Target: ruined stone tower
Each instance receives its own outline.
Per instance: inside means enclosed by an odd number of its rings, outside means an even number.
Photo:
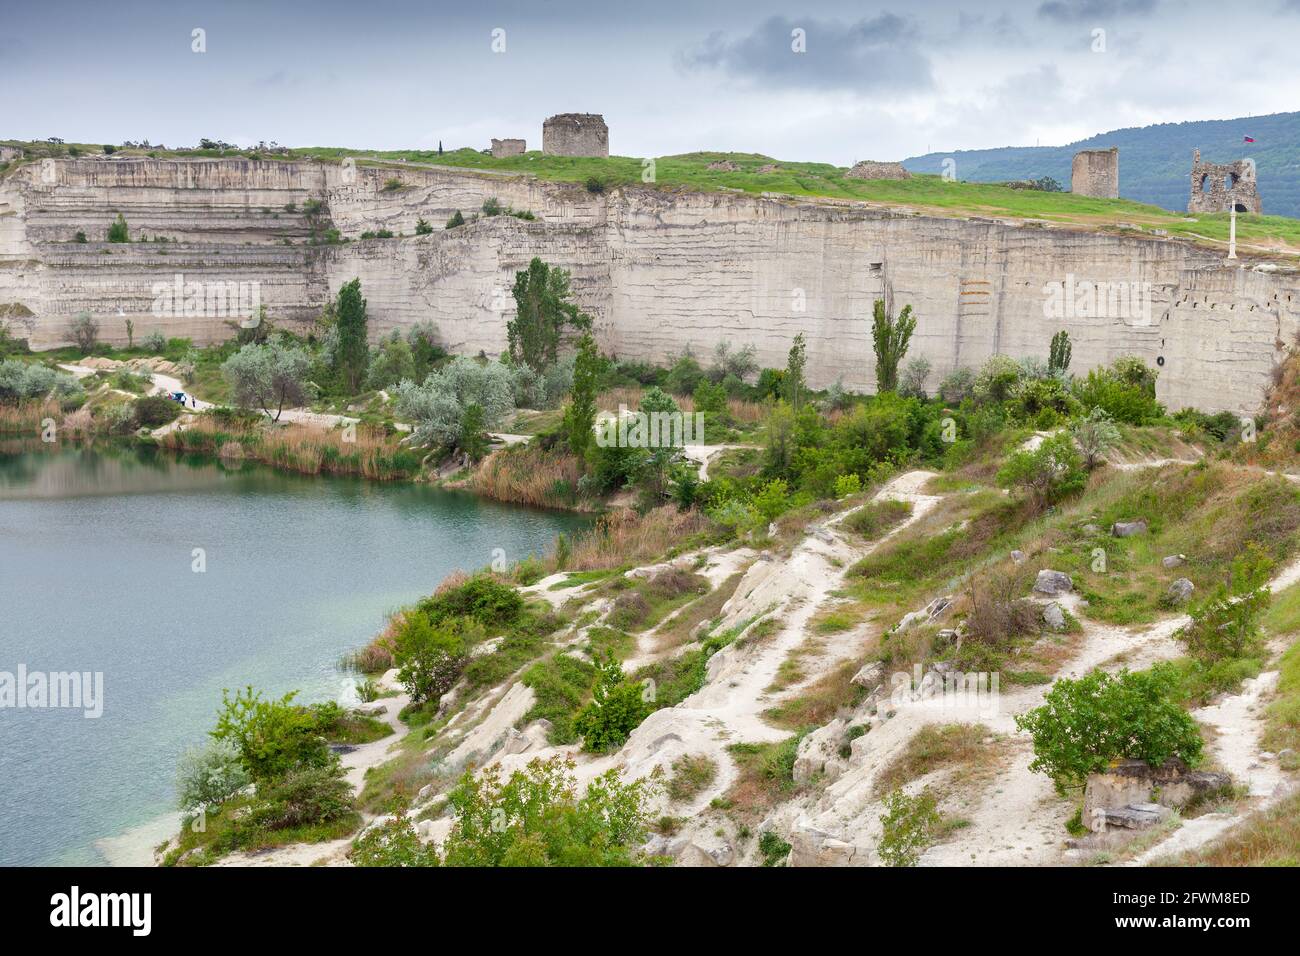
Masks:
[[[1076,153],[1072,160],[1071,190],[1073,194],[1097,198],[1119,199],[1119,169],[1118,146],[1102,150],[1084,150]]]
[[[522,139],[511,138],[505,139],[491,138],[491,155],[495,158],[505,158],[522,155],[526,152],[526,141]]]
[[[552,155],[580,157],[608,157],[608,130],[601,114],[566,113],[553,116],[545,120],[543,126],[543,153]]]
[[[1194,152],[1191,176],[1191,187],[1188,211],[1195,213],[1214,213],[1231,211],[1235,206],[1236,212],[1262,213],[1262,202],[1258,193],[1254,163],[1248,159],[1226,164],[1203,162],[1200,157],[1200,152],[1197,148]]]

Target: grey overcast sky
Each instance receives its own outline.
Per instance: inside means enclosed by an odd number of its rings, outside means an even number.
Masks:
[[[787,159],[850,163],[860,158],[893,159],[933,150],[1064,143],[1113,128],[1171,121],[1224,118],[1300,109],[1295,49],[1300,46],[1300,0],[893,0],[882,2],[735,0],[347,0],[0,1],[0,137],[113,143],[145,139],[170,146],[194,145],[198,139],[369,148],[485,147],[492,136],[523,136],[537,149],[544,116],[559,112],[603,112],[610,127],[611,152],[634,157],[706,149],[760,152]],[[194,29],[205,30],[206,52],[192,52]],[[504,52],[494,52],[494,30],[504,31]],[[794,53],[796,31],[802,31],[807,51]]]

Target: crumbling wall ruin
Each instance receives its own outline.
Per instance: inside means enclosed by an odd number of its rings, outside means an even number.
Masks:
[[[1202,161],[1198,150],[1194,150],[1191,174],[1191,188],[1188,211],[1195,213],[1217,213],[1235,210],[1240,213],[1262,213],[1262,200],[1258,193],[1255,164],[1247,159],[1225,164],[1219,164]]]

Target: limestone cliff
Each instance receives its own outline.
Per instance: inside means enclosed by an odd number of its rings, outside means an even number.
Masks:
[[[703,358],[718,341],[755,345],[761,364],[781,367],[794,334],[807,334],[810,382],[870,390],[874,380],[868,322],[874,298],[912,304],[919,321],[910,354],[930,358],[933,385],[956,365],[976,366],[992,353],[1041,356],[1057,328],[1071,331],[1076,371],[1132,353],[1160,367],[1159,397],[1170,406],[1254,412],[1282,350],[1300,330],[1300,278],[1290,270],[1267,271],[1179,241],[1050,227],[1042,223],[946,218],[841,201],[635,188],[600,194],[531,177],[397,164],[380,167],[244,160],[47,159],[16,169],[0,185],[0,305],[19,304],[17,321],[36,349],[65,343],[72,318],[82,310],[96,315],[108,340],[125,340],[125,318],[133,319],[137,336],[156,330],[208,343],[230,334],[223,317],[157,313],[155,288],[171,281],[256,282],[271,316],[290,321],[310,319],[343,282],[360,276],[376,334],[432,319],[453,351],[498,353],[504,346],[513,276],[534,255],[572,271],[577,298],[594,317],[601,347],[621,357],[662,361],[689,347]],[[1092,283],[1121,283],[1141,292],[1141,308],[1098,309],[1052,313],[1047,304],[1052,286],[1071,290]],[[454,212],[475,213],[489,197],[535,216],[534,222],[501,215],[446,232],[441,227]],[[323,201],[329,222],[351,243],[309,244],[308,200]],[[127,219],[133,238],[162,236],[169,241],[112,244],[100,241],[119,212]],[[359,240],[360,233],[383,229],[407,238]],[[433,235],[411,236],[421,217],[434,226]]]

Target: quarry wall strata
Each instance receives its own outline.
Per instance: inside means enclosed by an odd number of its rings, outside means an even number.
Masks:
[[[504,347],[514,274],[535,255],[573,272],[576,298],[593,316],[600,346],[622,358],[667,362],[689,347],[704,361],[717,343],[754,344],[761,365],[783,366],[794,334],[806,334],[809,380],[817,387],[836,381],[862,391],[875,387],[869,325],[873,300],[912,305],[919,321],[909,355],[931,359],[930,389],[956,365],[977,366],[993,353],[1042,357],[1055,330],[1069,329],[1076,373],[1131,353],[1160,368],[1158,395],[1168,406],[1255,412],[1281,352],[1300,330],[1300,279],[1289,271],[1260,272],[1181,242],[992,221],[921,216],[846,202],[628,188],[605,194],[524,177],[420,166],[344,167],[312,163],[69,160],[55,162],[53,175],[31,164],[0,182],[0,306],[18,302],[33,315],[17,321],[37,349],[65,343],[70,319],[82,309],[97,316],[109,341],[126,340],[119,310],[135,321],[137,336],[155,329],[209,343],[231,334],[221,318],[152,315],[153,285],[179,273],[198,281],[257,281],[271,316],[287,322],[309,320],[347,280],[360,277],[375,336],[425,320],[436,322],[446,346],[457,352],[498,354]],[[313,246],[283,231],[307,227],[261,213],[310,198],[325,200],[333,224],[346,238],[385,228],[407,237]],[[180,243],[71,243],[66,231],[77,222],[107,224],[120,210],[133,230],[145,222]],[[1090,283],[1121,284],[1142,292],[1115,314],[1102,293],[1099,307],[1050,312],[1047,289],[1082,289]],[[488,197],[535,214],[536,222],[501,215],[443,231],[452,212],[472,215]],[[412,235],[420,217],[435,227],[432,235]]]

